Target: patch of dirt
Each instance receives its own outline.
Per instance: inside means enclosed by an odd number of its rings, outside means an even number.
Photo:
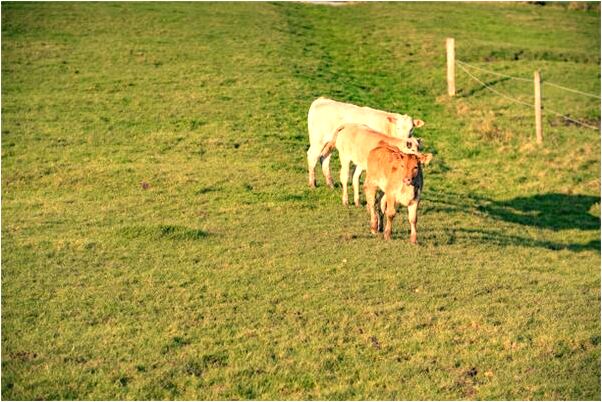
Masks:
[[[376,349],[381,349],[381,346],[378,340],[375,336],[371,336],[370,339],[371,342],[373,347]]]

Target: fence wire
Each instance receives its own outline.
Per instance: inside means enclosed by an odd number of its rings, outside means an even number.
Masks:
[[[478,82],[492,92],[515,103],[521,104],[525,106],[534,108],[536,106],[532,103],[529,103],[512,97],[493,88],[482,81],[465,68],[464,65],[493,74],[510,78],[522,81],[532,81],[523,78],[506,75],[479,68],[460,61],[456,61],[457,65],[468,75],[474,80]],[[576,124],[595,130],[599,130],[599,127],[593,126],[581,121],[574,119],[559,112],[543,107],[541,108],[559,117],[561,117]],[[596,95],[589,94],[585,94],[595,96]],[[575,90],[568,89],[572,91],[577,91]]]
[[[456,59],[456,63],[460,66],[465,66],[494,75],[503,77],[524,82],[532,83],[534,80],[521,77],[517,77],[497,72],[479,67],[470,64]],[[560,89],[578,94],[589,97],[598,99],[602,99],[600,96],[593,94],[570,88],[554,83],[546,81],[543,81],[542,84],[552,86]]]
[[[596,95],[587,93],[577,90],[565,87],[562,86],[557,84],[545,81],[542,84],[552,86],[567,91],[579,94],[593,98],[602,99],[601,97]]]
[[[478,82],[486,88],[496,94],[516,103],[517,103],[530,107],[534,107],[534,104],[531,104],[512,97],[496,90],[472,74],[463,66],[459,64],[459,67],[463,70],[473,79]]]
[[[499,76],[516,80],[521,81],[523,81],[531,83],[533,79],[529,79],[518,77],[516,77],[489,70],[479,67],[463,62],[459,60],[455,60],[457,61],[455,62],[461,66],[467,66],[471,68],[485,72],[490,74]]]

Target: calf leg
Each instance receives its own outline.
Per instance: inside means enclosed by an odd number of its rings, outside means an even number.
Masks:
[[[332,154],[329,154],[329,155],[321,159],[322,169],[323,174],[326,180],[327,185],[331,188],[334,188],[334,183],[331,175],[330,168],[330,159]]]
[[[357,165],[355,169],[353,177],[353,181],[354,197],[354,203],[356,207],[360,207],[359,194],[359,181],[361,174],[363,170],[361,166]]]
[[[348,205],[348,189],[349,169],[349,165],[350,161],[345,159],[341,158],[341,165],[340,178],[343,191],[342,201],[343,205]]]
[[[309,177],[308,183],[310,188],[316,188],[315,171],[315,166],[319,159],[320,159],[320,155],[321,149],[320,149],[311,145],[307,152],[307,158]]]
[[[387,205],[387,201],[386,197],[383,197],[381,200],[380,204],[381,210],[384,214],[384,211],[386,211]],[[379,228],[380,231],[382,231],[382,228]],[[402,224],[404,223],[400,222],[401,225],[404,225]],[[397,208],[396,206],[396,210],[397,212]]]
[[[387,194],[385,194],[386,200],[386,211],[385,209],[386,222],[384,232],[384,240],[391,240],[392,228],[392,222],[394,217],[396,213],[395,206],[395,197]]]
[[[379,217],[379,221],[378,230],[379,232],[383,232],[384,228],[384,223],[383,225],[384,217],[384,212],[386,209],[386,197],[385,197],[383,192],[379,192],[378,194],[377,201],[377,205],[379,205],[380,206],[378,211]]]
[[[365,183],[364,189],[366,196],[367,204],[367,208],[370,214],[370,229],[372,234],[376,234],[378,230],[379,222],[378,215],[376,212],[376,193],[377,187],[372,185],[368,182]]]
[[[410,236],[410,241],[413,245],[417,243],[417,232],[416,228],[417,222],[417,212],[419,201],[417,201],[408,206],[408,220],[410,224],[411,231]]]

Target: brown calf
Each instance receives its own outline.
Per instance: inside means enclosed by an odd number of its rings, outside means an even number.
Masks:
[[[404,154],[396,147],[380,141],[379,146],[370,151],[367,163],[367,174],[364,188],[367,200],[367,206],[371,216],[371,222],[370,227],[373,234],[377,233],[379,225],[379,219],[376,209],[376,191],[379,189],[383,191],[384,195],[380,206],[386,217],[386,222],[384,230],[384,237],[387,241],[391,238],[392,226],[392,221],[396,213],[396,205],[400,204],[408,208],[408,218],[411,228],[410,242],[416,244],[416,235],[417,211],[423,184],[421,164],[428,164],[432,158],[432,154]]]

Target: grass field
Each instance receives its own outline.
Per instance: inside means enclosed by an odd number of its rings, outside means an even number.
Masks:
[[[2,3],[2,399],[600,399],[600,131],[575,126],[544,111],[544,146],[535,146],[532,109],[495,95],[457,69],[458,97],[446,97],[444,37],[455,36],[457,59],[491,70],[528,79],[539,68],[545,80],[590,93],[600,94],[600,12],[518,3],[362,3],[339,7],[297,3]],[[408,114],[427,122],[418,132],[435,159],[425,170],[425,191],[419,213],[418,246],[410,245],[405,210],[396,217],[392,242],[370,236],[366,209],[341,206],[339,188],[328,190],[320,173],[317,190],[308,189],[305,153],[308,146],[306,116],[311,100],[321,96]],[[599,127],[600,101],[544,86],[544,106]],[[481,73],[476,74],[498,90],[531,103],[532,85]],[[336,154],[332,164],[335,179],[339,171]]]

